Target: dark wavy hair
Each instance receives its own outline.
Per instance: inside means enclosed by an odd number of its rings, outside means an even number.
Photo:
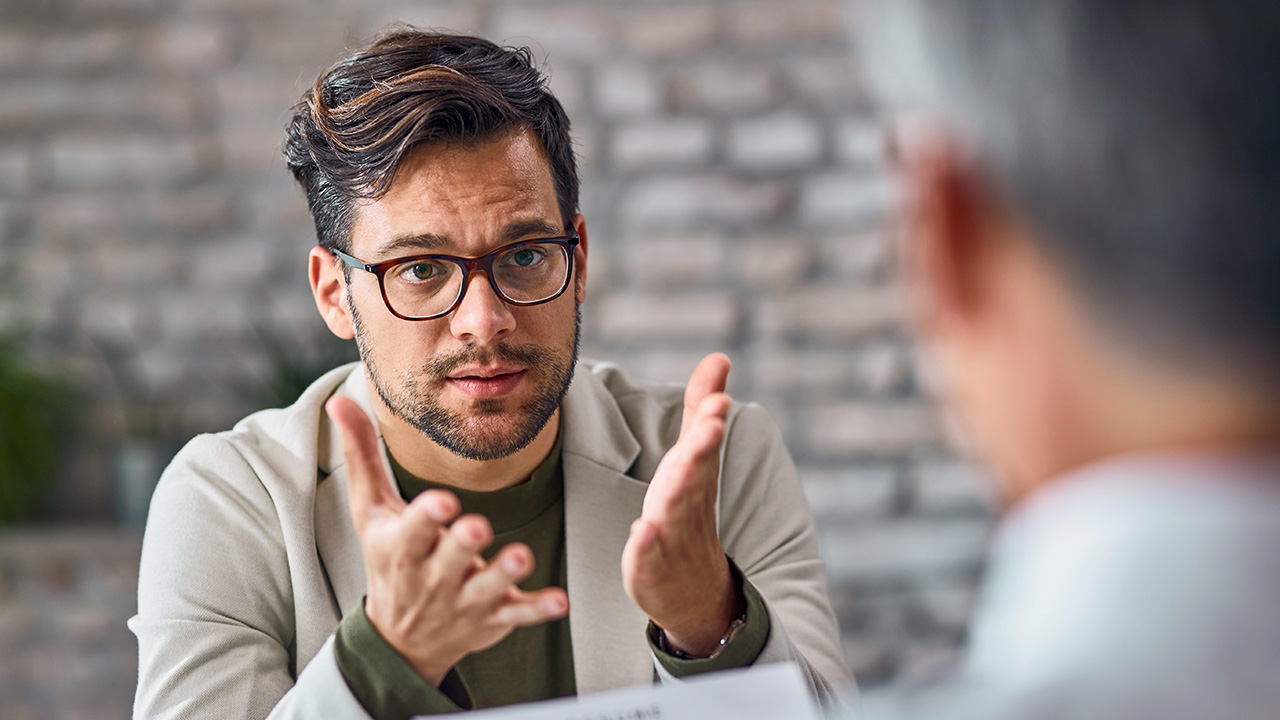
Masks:
[[[579,183],[567,116],[560,102],[547,90],[547,77],[533,65],[530,49],[503,47],[481,38],[398,27],[379,36],[373,43],[327,69],[294,107],[283,152],[287,167],[305,192],[321,247],[349,250],[355,200],[379,198],[389,190],[401,161],[421,143],[480,144],[509,132],[530,131],[537,138],[551,171],[563,222],[567,228],[578,208]]]

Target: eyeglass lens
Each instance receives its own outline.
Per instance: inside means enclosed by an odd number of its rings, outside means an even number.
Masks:
[[[567,282],[570,267],[568,247],[551,243],[530,243],[507,248],[492,258],[492,277],[504,299],[518,303],[533,303],[549,299],[561,291]],[[410,317],[425,317],[447,312],[459,297],[463,280],[463,267],[455,261],[437,258],[418,258],[390,268],[382,277],[388,302],[397,313]]]

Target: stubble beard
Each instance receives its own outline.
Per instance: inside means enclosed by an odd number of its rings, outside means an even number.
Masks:
[[[500,343],[490,348],[467,347],[456,352],[435,357],[395,386],[381,372],[372,354],[368,337],[360,315],[348,298],[360,356],[382,401],[395,416],[415,427],[437,444],[466,459],[488,461],[506,457],[525,448],[537,438],[559,406],[572,381],[578,358],[582,312],[576,302],[572,345],[567,362],[554,351],[535,345],[514,345]],[[523,367],[535,389],[534,397],[519,407],[510,409],[502,398],[482,398],[472,401],[468,412],[452,411],[440,402],[450,372],[463,365],[491,365],[499,361]]]

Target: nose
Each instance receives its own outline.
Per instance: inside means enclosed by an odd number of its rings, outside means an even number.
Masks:
[[[484,344],[500,339],[515,329],[515,318],[510,306],[497,295],[491,286],[487,276],[482,272],[475,272],[471,277],[461,302],[449,317],[451,333],[458,339],[470,343]]]

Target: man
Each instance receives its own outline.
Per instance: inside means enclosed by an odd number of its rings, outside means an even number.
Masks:
[[[904,265],[913,289],[918,326],[941,371],[946,397],[996,476],[1009,506],[996,536],[982,600],[972,623],[966,667],[956,681],[901,701],[867,702],[867,716],[901,714],[951,718],[1260,718],[1280,714],[1280,313],[1280,12],[1276,2],[1052,0],[885,0],[864,37],[888,103],[904,117],[895,147],[908,193]]]
[[[287,164],[306,193],[320,244],[310,253],[309,275],[318,310],[335,335],[356,340],[362,361],[322,376],[291,408],[254,414],[229,432],[195,439],[164,474],[153,501],[142,558],[138,614],[130,623],[141,644],[136,717],[405,717],[585,693],[764,662],[797,660],[821,700],[846,678],[811,519],[778,431],[757,407],[733,404],[723,393],[729,362],[720,354],[703,360],[685,389],[639,386],[608,365],[577,362],[579,304],[585,299],[588,239],[566,116],[526,51],[501,48],[483,39],[396,30],[327,70],[295,109],[285,150]]]

